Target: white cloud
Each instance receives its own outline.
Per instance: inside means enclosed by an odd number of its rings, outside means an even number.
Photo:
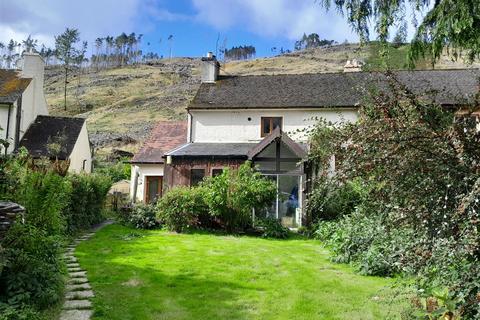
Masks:
[[[0,41],[5,42],[12,38],[20,41],[30,34],[41,42],[50,45],[54,45],[54,35],[60,34],[67,27],[79,28],[82,40],[93,41],[96,37],[134,31],[137,16],[142,6],[142,0],[87,0],[77,1],[55,0],[0,0]]]
[[[273,36],[286,37],[291,40],[297,39],[304,33],[316,32],[323,38],[334,38],[338,40],[348,39],[352,40],[358,38],[351,31],[344,17],[339,16],[335,11],[326,12],[318,3],[313,0],[225,0],[221,1],[213,0],[191,0],[198,11],[197,20],[205,22],[218,29],[225,30],[236,26],[245,27],[250,31],[261,36],[269,37]]]

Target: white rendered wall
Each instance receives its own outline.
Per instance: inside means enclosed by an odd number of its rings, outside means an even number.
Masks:
[[[138,173],[136,200],[138,202],[143,202],[145,198],[145,192],[144,188],[145,186],[146,176],[162,176],[163,178],[164,172],[164,164],[134,164],[131,169],[130,190],[130,198],[133,199],[134,195],[133,196],[135,185],[135,177]]]
[[[11,106],[4,104],[0,104],[0,128],[2,129],[0,132],[0,139],[6,139],[6,137],[10,145],[9,146],[7,152],[10,153],[14,150],[14,142],[16,123],[16,117],[15,119],[16,111],[16,102]],[[10,109],[10,121],[8,121],[9,107]],[[7,128],[9,122],[8,135],[8,139],[7,136]],[[6,152],[2,149],[2,153]]]
[[[91,173],[92,162],[90,144],[88,136],[88,132],[86,126],[86,121],[81,130],[77,140],[70,156],[70,161],[69,172],[73,172],[78,173],[82,172]],[[86,159],[85,164],[83,163]]]
[[[192,142],[257,142],[261,140],[261,117],[283,117],[283,131],[287,133],[293,139],[297,141],[305,141],[306,137],[301,133],[295,131],[304,129],[316,123],[315,118],[323,118],[328,121],[337,122],[355,122],[358,118],[358,111],[354,109],[308,109],[298,110],[286,109],[264,110],[245,110],[189,110],[192,117]]]

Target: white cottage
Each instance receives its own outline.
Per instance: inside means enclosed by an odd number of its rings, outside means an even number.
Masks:
[[[78,118],[56,117],[48,116],[47,104],[44,95],[44,60],[36,53],[23,53],[22,71],[0,69],[0,129],[0,136],[10,144],[3,152],[9,154],[24,146],[34,158],[45,157],[57,160],[69,162],[69,172],[91,172],[92,161],[90,144],[85,119]]]
[[[210,55],[203,59],[202,83],[188,110],[187,143],[164,153],[165,162],[162,168],[163,189],[181,185],[194,186],[205,177],[217,175],[226,167],[235,168],[249,159],[265,175],[277,183],[278,197],[266,213],[280,220],[287,227],[297,227],[308,222],[304,210],[310,172],[307,164],[301,162],[308,150],[307,140],[302,131],[315,123],[319,117],[333,122],[350,122],[358,120],[359,105],[363,102],[369,87],[388,92],[388,82],[384,73],[354,71],[335,73],[261,76],[219,76],[219,65],[214,56]],[[478,91],[479,70],[432,70],[428,71],[395,71],[396,78],[409,89],[416,93],[445,106],[459,106],[470,100]]]

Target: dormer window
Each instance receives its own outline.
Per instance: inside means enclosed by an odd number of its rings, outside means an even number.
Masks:
[[[280,127],[281,130],[282,128],[283,117],[261,117],[261,137],[264,137],[271,133],[275,128]]]

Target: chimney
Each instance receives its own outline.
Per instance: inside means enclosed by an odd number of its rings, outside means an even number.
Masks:
[[[215,56],[212,52],[208,52],[206,56],[201,59],[203,63],[202,70],[202,78],[201,78],[203,83],[215,83],[218,77],[220,67],[220,63],[217,60]]]
[[[44,79],[44,68],[45,64],[43,59],[38,53],[25,52],[23,55],[22,76],[28,78],[34,79],[35,83],[35,87],[43,91]]]
[[[363,64],[364,64],[363,62],[356,59],[352,59],[354,60],[347,60],[346,64],[344,66],[344,72],[358,72],[362,71]]]

